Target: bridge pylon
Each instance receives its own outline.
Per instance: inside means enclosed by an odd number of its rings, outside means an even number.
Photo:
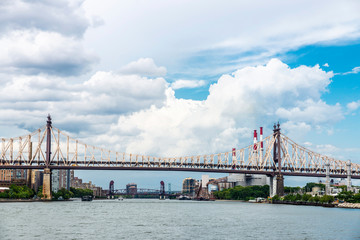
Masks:
[[[352,169],[351,171],[351,160],[349,160],[346,162],[347,174],[347,191],[352,191],[351,173]]]
[[[50,114],[49,114],[47,118],[47,123],[46,128],[47,134],[46,151],[46,155],[45,166],[43,176],[43,187],[42,191],[43,197],[42,199],[46,200],[50,200],[52,199],[51,188],[51,169],[49,168],[51,157],[51,137],[52,121]]]
[[[278,170],[275,173],[276,179],[276,183],[274,195],[283,196],[284,194],[284,177],[282,173],[282,163],[281,154],[282,150],[281,145],[281,136],[280,138],[281,133],[280,130],[281,130],[279,122],[278,124],[274,124],[273,135],[275,139],[274,143],[273,152],[273,157],[275,165],[274,167]]]
[[[329,195],[331,190],[330,189],[330,164],[328,159],[325,164],[326,182],[325,180],[325,194],[328,195]]]

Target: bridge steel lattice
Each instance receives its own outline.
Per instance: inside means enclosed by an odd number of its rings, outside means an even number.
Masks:
[[[280,125],[274,125],[274,133],[259,142],[240,149],[223,153],[173,157],[159,157],[119,152],[87,144],[70,136],[65,132],[53,126],[49,115],[47,125],[27,135],[13,138],[1,138],[0,155],[0,169],[43,169],[47,171],[53,169],[124,170],[178,171],[214,172],[231,173],[264,174],[270,176],[298,176],[346,178],[360,179],[360,164],[339,160],[317,153],[299,145],[280,132]]]

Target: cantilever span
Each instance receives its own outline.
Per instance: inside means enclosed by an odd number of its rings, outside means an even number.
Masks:
[[[101,169],[108,170],[141,170],[164,171],[187,171],[261,174],[272,175],[309,176],[322,177],[326,176],[327,166],[329,167],[329,173],[330,177],[344,178],[350,174],[352,178],[360,178],[360,165],[328,157],[314,152],[299,145],[286,136],[280,133],[280,129],[274,130],[274,134],[267,137],[261,142],[239,149],[232,151],[214,154],[207,154],[191,156],[169,157],[158,157],[118,152],[90,145],[73,138],[59,129],[51,126],[51,121],[47,125],[25,136],[1,139],[0,162],[0,168],[14,169],[18,168],[25,169],[80,169],[97,170]]]

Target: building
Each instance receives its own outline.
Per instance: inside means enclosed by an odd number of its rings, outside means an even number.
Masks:
[[[57,192],[60,190],[59,177],[59,173],[60,175],[59,171],[61,170],[54,169],[53,171],[52,169],[51,176],[51,191],[56,193]]]
[[[32,171],[31,182],[31,188],[36,192],[38,192],[40,186],[41,187],[43,184],[43,171],[38,170],[34,170]]]
[[[84,180],[80,179],[82,178],[74,177],[74,172],[72,169],[69,173],[69,175],[71,179],[70,181],[71,187],[76,188],[85,189],[89,189],[93,191],[93,195],[98,197],[105,196],[106,196],[106,191],[103,191],[101,187],[96,186],[90,181],[87,183],[82,181]]]
[[[129,195],[136,195],[137,193],[137,184],[135,183],[130,183],[126,185],[126,193]]]
[[[0,169],[0,186],[7,187],[11,185],[11,184],[22,185],[26,185],[26,179],[27,173],[26,175],[26,170],[22,169]]]
[[[0,181],[11,181],[12,175],[12,170],[5,169],[1,169],[0,172]]]
[[[262,186],[268,184],[267,176],[266,175],[250,174],[230,174],[227,179],[228,184],[229,183],[231,183],[234,185],[231,187],[238,186],[253,186],[257,185]]]
[[[56,192],[63,188],[70,190],[71,181],[71,177],[74,176],[73,169],[72,171],[68,170],[63,170],[55,169],[53,170],[52,171],[51,177],[52,191],[55,192]]]
[[[184,194],[195,195],[197,189],[199,184],[197,180],[192,178],[186,178],[183,180],[182,193]]]

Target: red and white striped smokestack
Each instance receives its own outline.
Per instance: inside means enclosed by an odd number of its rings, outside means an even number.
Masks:
[[[232,148],[232,156],[235,157],[236,155],[236,148]]]
[[[258,131],[254,130],[254,150],[257,150],[257,132]]]
[[[260,127],[260,140],[261,150],[263,150],[263,127]]]

